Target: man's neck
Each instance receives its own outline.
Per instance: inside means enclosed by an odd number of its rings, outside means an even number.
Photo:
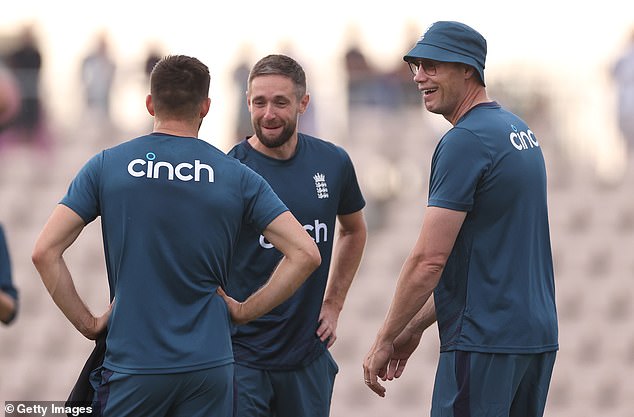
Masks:
[[[465,95],[460,105],[456,107],[453,113],[449,115],[445,115],[445,118],[454,126],[468,111],[479,104],[490,102],[493,101],[488,98],[486,90],[484,87],[479,87],[468,90]]]
[[[188,121],[176,120],[155,120],[154,125],[153,132],[167,134],[175,136],[188,137],[192,137],[197,138],[198,136],[200,124]]]

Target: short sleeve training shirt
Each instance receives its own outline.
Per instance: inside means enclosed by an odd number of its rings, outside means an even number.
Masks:
[[[351,214],[362,209],[366,205],[359,187],[353,165],[347,153],[340,147],[329,142],[299,133],[296,155],[286,161],[271,158],[253,149],[246,140],[236,145],[229,153],[262,175],[316,242],[323,262],[291,298],[262,317],[244,325],[237,326],[233,339],[235,358],[237,363],[257,368],[278,370],[295,369],[311,362],[325,350],[325,346],[316,335],[318,320],[329,271],[337,215]],[[232,261],[228,292],[239,301],[264,284],[281,258],[282,254],[261,236],[260,232],[251,228],[244,228],[238,241],[235,257]]]
[[[434,294],[442,351],[459,350],[500,353],[536,353],[558,349],[558,334],[553,271],[548,219],[545,164],[537,137],[522,120],[493,102],[479,105],[470,110],[439,142],[432,159],[428,205],[468,212]]]
[[[111,293],[115,300],[109,326],[104,367],[121,373],[175,373],[208,368],[233,362],[230,338],[230,319],[226,305],[215,291],[218,286],[226,287],[229,267],[240,229],[247,225],[261,231],[275,218],[287,209],[260,175],[202,140],[155,133],[138,138],[101,152],[88,161],[73,181],[61,203],[72,209],[87,223],[101,216],[106,263]]]

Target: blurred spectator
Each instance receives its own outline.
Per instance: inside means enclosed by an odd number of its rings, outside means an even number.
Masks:
[[[395,67],[393,70],[386,73],[385,78],[390,91],[394,106],[389,108],[393,111],[398,111],[402,109],[415,108],[422,110],[422,100],[420,92],[416,89],[411,88],[412,81],[413,77],[409,67],[401,61],[396,63]]]
[[[394,100],[394,104],[393,111],[404,113],[400,110],[416,109],[423,110],[421,93],[415,88],[412,88],[413,76],[408,66],[403,62],[402,57],[397,56],[392,70],[388,71],[385,75],[388,88]],[[409,48],[417,43],[420,36],[420,30],[418,26],[415,22],[409,22],[404,29],[404,49]],[[420,119],[420,114],[416,114],[414,121]],[[404,120],[400,123],[409,123],[413,120]],[[411,117],[405,112],[404,117]]]
[[[43,140],[43,111],[40,96],[40,76],[42,61],[40,50],[37,43],[33,26],[29,25],[24,27],[20,35],[19,44],[7,57],[7,64],[17,79],[21,95],[21,103],[19,112],[11,124],[15,131],[18,141],[30,143]]]
[[[116,65],[110,53],[107,34],[102,32],[98,36],[96,40],[96,47],[83,59],[81,67],[81,79],[84,90],[84,97],[87,110],[93,111],[98,118],[105,122],[110,122],[110,105],[111,91],[116,69]]]
[[[145,67],[144,71],[146,76],[148,80],[154,67],[158,61],[162,58],[162,54],[159,51],[157,47],[151,47],[146,58],[145,63]]]
[[[234,136],[232,139],[236,144],[247,137],[253,136],[253,131],[250,114],[247,103],[246,96],[248,78],[252,64],[252,44],[246,43],[241,45],[238,51],[238,55],[235,59],[236,64],[232,73],[233,85],[235,89],[236,106],[234,116]]]
[[[387,152],[384,138],[394,131],[387,132],[391,129],[392,113],[385,110],[389,107],[390,100],[385,75],[370,62],[355,39],[350,42],[343,58],[344,71],[347,77],[347,131],[345,136],[346,144],[356,154],[360,161],[360,178],[362,188],[366,190],[365,194],[367,202],[366,213],[367,224],[370,230],[377,229],[384,226],[387,207],[393,196],[393,191],[388,182],[390,176],[384,173],[392,170],[393,165]],[[367,167],[362,166],[367,163]]]
[[[401,90],[394,85],[394,74],[389,71],[385,71],[372,65],[360,48],[356,43],[352,43],[345,53],[344,62],[347,79],[348,107],[348,122],[350,139],[354,141],[358,126],[371,120],[378,123],[379,127],[383,126],[386,118],[391,120],[403,100]]]
[[[346,52],[345,57],[345,67],[347,75],[348,104],[350,108],[361,105],[373,105],[377,103],[376,94],[376,83],[378,76],[377,71],[372,67],[359,47],[355,46],[351,46]]]
[[[19,114],[21,95],[17,79],[1,59],[0,60],[0,132]]]
[[[12,279],[11,266],[9,253],[4,232],[1,224],[0,226],[0,322],[7,324],[11,323],[15,318],[18,307],[18,294],[16,289],[13,284]]]
[[[235,87],[237,91],[237,103],[235,129],[236,129],[235,134],[236,143],[241,141],[244,139],[253,135],[253,131],[249,112],[246,97],[247,82],[251,65],[246,56],[243,56],[233,71],[233,79]]]
[[[146,50],[147,50],[145,58],[142,64],[143,76],[139,79],[142,83],[140,88],[146,95],[149,91],[150,81],[151,74],[155,66],[165,54],[163,52],[163,47],[157,42],[153,42],[147,45]],[[154,123],[153,120],[147,112],[144,112],[142,117],[147,121],[147,127],[143,128],[144,132],[146,130],[153,131],[154,127]]]
[[[623,55],[616,62],[612,70],[613,77],[617,84],[618,98],[618,119],[619,127],[627,143],[628,151],[631,153],[634,148],[634,30],[633,28],[629,42]]]

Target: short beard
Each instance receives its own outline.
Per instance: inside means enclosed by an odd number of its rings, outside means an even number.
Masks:
[[[263,133],[260,124],[254,127],[256,135],[261,143],[266,147],[271,149],[280,147],[289,141],[295,130],[295,125],[286,125],[282,131],[278,136],[271,138],[266,137]]]

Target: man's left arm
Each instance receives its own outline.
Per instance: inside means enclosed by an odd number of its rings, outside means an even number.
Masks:
[[[367,238],[367,229],[362,210],[353,213],[338,216],[338,233],[335,240],[328,281],[319,318],[319,326],[317,330],[317,336],[323,341],[328,340],[328,349],[332,346],[337,338],[336,332],[339,315],[342,309],[349,289],[360,264]]]

